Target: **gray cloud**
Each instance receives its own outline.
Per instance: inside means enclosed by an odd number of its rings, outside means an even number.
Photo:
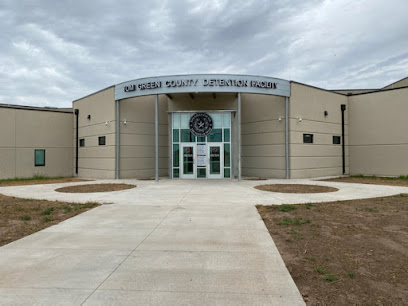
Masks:
[[[279,1],[222,0],[204,1],[200,0],[100,1],[3,0],[0,6],[0,38],[2,42],[0,49],[0,81],[2,85],[0,92],[0,103],[65,107],[71,105],[71,101],[110,85],[134,78],[158,75],[190,73],[238,73],[267,75],[301,82],[325,88],[370,88],[381,87],[408,75],[408,42],[406,38],[408,2],[401,0],[390,0],[386,2],[380,0],[296,1],[283,0]]]

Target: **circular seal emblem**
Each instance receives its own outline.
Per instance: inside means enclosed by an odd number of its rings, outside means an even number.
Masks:
[[[191,118],[189,123],[190,127],[190,131],[196,136],[201,137],[206,136],[211,132],[213,127],[213,123],[212,119],[208,114],[204,113],[195,113]]]

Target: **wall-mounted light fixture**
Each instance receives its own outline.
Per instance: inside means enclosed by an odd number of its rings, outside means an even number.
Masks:
[[[127,121],[128,120],[124,119],[123,124],[126,125],[127,125]]]
[[[279,116],[278,121],[281,122],[284,117],[283,116]]]
[[[87,116],[88,121],[89,120],[91,119],[91,115],[89,113]]]
[[[324,111],[324,115],[325,117],[328,116],[328,111]]]
[[[300,116],[297,118],[299,122],[302,122],[302,117]]]
[[[110,122],[111,121],[105,121],[105,126],[107,126]]]

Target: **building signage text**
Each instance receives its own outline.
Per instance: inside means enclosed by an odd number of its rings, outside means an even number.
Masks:
[[[124,92],[130,92],[140,90],[148,90],[161,88],[165,87],[169,88],[182,87],[195,87],[199,86],[208,87],[239,87],[237,88],[247,87],[267,89],[277,89],[277,82],[265,81],[238,79],[201,79],[203,80],[195,79],[175,79],[177,80],[157,81],[153,81],[136,84],[132,84],[124,86]]]
[[[290,81],[265,76],[245,75],[221,74],[188,74],[186,75],[176,75],[152,77],[137,79],[128,81],[115,85],[115,100],[119,100],[142,96],[155,95],[168,95],[171,100],[172,94],[187,93],[195,94],[198,93],[241,93],[245,94],[248,93],[283,96],[284,97],[290,97]]]

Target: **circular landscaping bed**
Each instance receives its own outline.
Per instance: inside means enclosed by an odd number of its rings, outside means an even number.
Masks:
[[[54,191],[68,193],[87,193],[106,192],[117,191],[129,189],[137,187],[135,186],[137,185],[123,184],[87,184],[83,185],[78,185],[59,188]]]
[[[263,185],[260,185],[253,187],[259,190],[266,191],[282,193],[322,193],[333,192],[338,191],[338,189],[333,187],[322,186],[316,185],[294,184],[267,184]]]

